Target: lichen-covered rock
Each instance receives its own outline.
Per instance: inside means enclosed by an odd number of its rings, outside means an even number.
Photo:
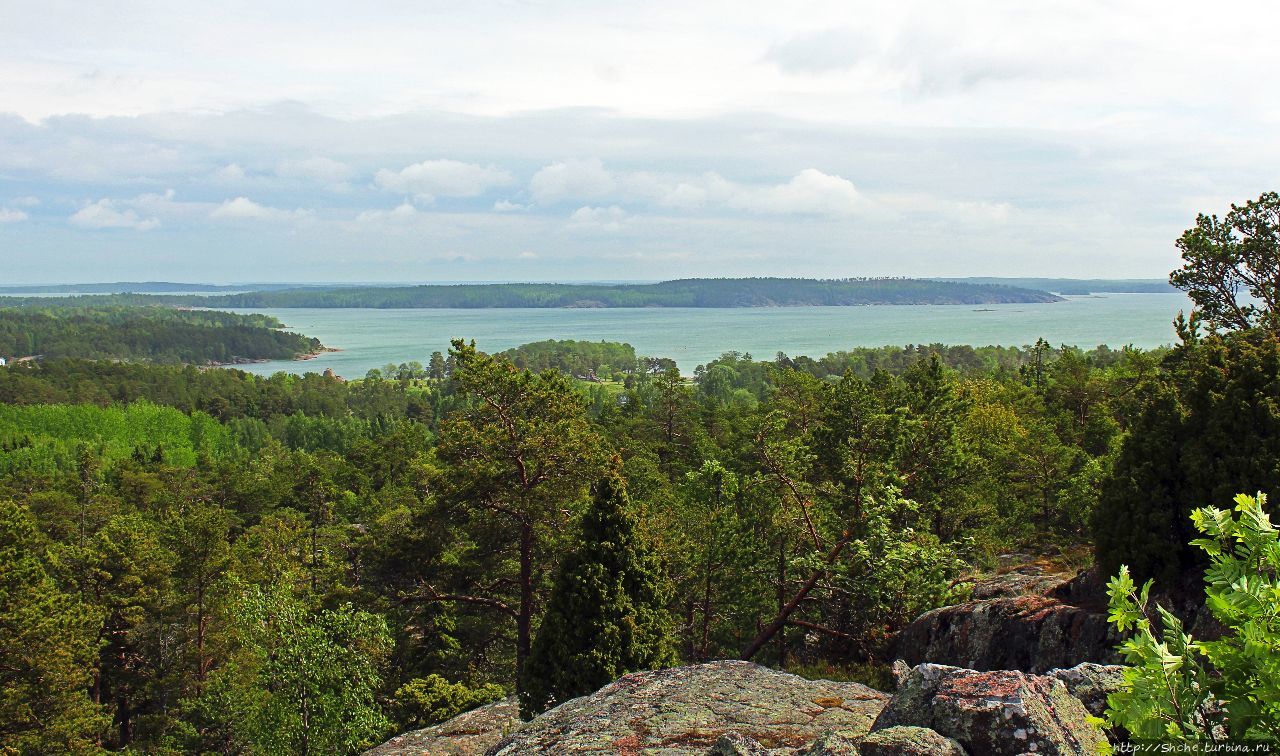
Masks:
[[[873,732],[900,725],[927,727],[956,740],[970,753],[1000,755],[1033,752],[1040,754],[1095,754],[1106,739],[1101,731],[1087,721],[1088,713],[1082,703],[1070,695],[1062,681],[1052,677],[1025,674],[1018,671],[978,671],[934,664],[921,664],[914,669],[906,682],[876,720]]]
[[[901,687],[908,677],[912,668],[903,659],[896,659],[891,666],[891,671],[895,684],[895,690]]]
[[[464,713],[435,726],[400,735],[375,748],[365,752],[364,756],[480,756],[505,737],[525,724],[519,719],[519,706],[515,697],[510,697]]]
[[[588,752],[649,755],[704,754],[723,735],[731,731],[750,738],[774,752],[790,752],[810,743],[821,733],[832,730],[856,737],[865,734],[888,700],[888,695],[859,684],[809,680],[742,661],[718,661],[700,665],[628,674],[592,694],[573,699],[542,714],[488,752],[497,755]]]
[[[769,751],[757,741],[734,731],[721,736],[707,753],[707,756],[768,756]]]
[[[1012,572],[994,576],[979,581],[974,584],[971,594],[972,600],[982,600],[1030,595],[1046,595],[1062,587],[1068,580],[1062,576],[1041,574],[1037,572]]]
[[[856,740],[838,732],[828,732],[820,737],[806,748],[796,752],[796,756],[861,756]]]
[[[1083,663],[1070,668],[1050,670],[1049,675],[1063,681],[1071,695],[1080,700],[1092,716],[1100,717],[1105,713],[1108,695],[1120,689],[1123,683],[1125,667],[1118,665],[1103,665],[1091,663]]]
[[[927,662],[954,665],[979,670],[1013,669],[1042,674],[1052,668],[1070,667],[1083,662],[1112,663],[1119,661],[1115,648],[1119,639],[1104,613],[1073,606],[1048,596],[1027,595],[982,600],[936,609],[921,615],[901,631],[895,642],[896,654],[911,665]]]
[[[965,750],[957,740],[946,737],[931,729],[917,726],[894,726],[872,732],[862,738],[857,744],[859,756],[968,756]]]

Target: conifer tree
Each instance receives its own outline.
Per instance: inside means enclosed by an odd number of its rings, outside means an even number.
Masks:
[[[86,692],[90,681],[90,668],[97,645],[94,630],[97,614],[76,597],[61,590],[47,570],[43,557],[47,545],[28,510],[15,502],[0,499],[0,753],[96,753],[97,741],[109,722],[99,707],[92,704]]]
[[[563,561],[527,665],[521,699],[522,715],[528,718],[572,697],[588,694],[627,672],[657,668],[674,662],[666,603],[667,590],[657,558],[638,540],[622,478],[615,471],[597,483],[593,500],[581,523],[581,543]]]
[[[1203,556],[1186,544],[1195,536],[1188,517],[1193,508],[1232,498],[1234,491],[1256,488],[1266,491],[1280,490],[1280,343],[1258,328],[1186,342],[1165,359],[1165,382],[1147,389],[1146,405],[1124,442],[1110,476],[1104,480],[1092,520],[1098,561],[1105,574],[1114,574],[1124,562],[1138,581],[1153,577],[1166,585],[1203,566]]]

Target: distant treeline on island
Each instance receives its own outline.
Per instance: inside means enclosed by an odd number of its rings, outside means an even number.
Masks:
[[[1002,285],[1046,291],[1062,295],[1075,296],[1095,294],[1134,293],[1175,293],[1179,291],[1166,279],[1101,279],[1036,278],[968,277],[966,278],[946,278],[937,280],[989,285]]]
[[[204,307],[282,308],[305,307],[330,308],[506,308],[763,307],[943,304],[970,305],[1059,301],[1059,297],[1041,290],[998,285],[902,278],[797,279],[785,278],[721,278],[713,279],[688,279],[646,284],[584,284],[520,283],[350,287],[322,289],[314,287],[211,296],[187,295],[152,296],[119,294],[102,299],[113,304],[169,304]]]

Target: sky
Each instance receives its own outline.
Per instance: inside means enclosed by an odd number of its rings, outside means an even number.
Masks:
[[[578,2],[394,0],[283,2],[0,0],[0,282],[30,283],[154,280],[216,282],[649,280],[695,276],[966,276],[1163,277],[1179,263],[1174,241],[1200,212],[1218,213],[1276,187],[1280,168],[1280,100],[1268,82],[1280,63],[1280,6],[1266,2],[983,0],[920,2]]]

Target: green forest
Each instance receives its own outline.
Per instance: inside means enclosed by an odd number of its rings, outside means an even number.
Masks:
[[[1179,241],[1185,265],[1170,278],[1197,303],[1169,349],[921,346],[853,350],[815,359],[728,353],[688,376],[623,344],[557,341],[489,356],[462,339],[427,365],[393,365],[355,381],[104,360],[47,358],[0,369],[0,750],[18,753],[355,753],[398,732],[439,722],[479,704],[516,693],[526,717],[634,670],[723,658],[747,659],[804,674],[888,685],[893,635],[921,612],[965,599],[974,576],[1013,549],[1045,555],[1112,574],[1112,618],[1131,636],[1125,651],[1136,685],[1113,703],[1112,723],[1191,738],[1206,732],[1182,702],[1211,694],[1229,705],[1212,713],[1233,736],[1276,737],[1277,549],[1265,499],[1236,495],[1280,490],[1280,309],[1275,306],[1280,253],[1237,232],[1280,204],[1273,194],[1222,219],[1202,217]],[[1173,621],[1151,624],[1144,581],[1197,583],[1207,565],[1214,613],[1249,642],[1195,645]],[[230,334],[243,320],[197,325],[174,314],[175,323]],[[574,378],[583,371],[610,376],[608,384]],[[86,321],[110,331],[110,313]],[[1173,657],[1187,674],[1169,679]]]
[[[290,359],[323,349],[318,340],[281,330],[284,325],[270,316],[160,307],[100,306],[89,300],[58,300],[63,304],[50,304],[50,300],[25,300],[22,307],[0,306],[0,356],[12,360],[26,357],[137,360],[167,363],[218,364],[267,359]]]
[[[582,537],[575,525],[604,480],[618,480],[660,604],[667,651],[640,658],[690,661],[745,655],[787,668],[876,679],[892,633],[921,611],[963,597],[965,572],[1012,547],[1076,546],[1091,539],[1090,520],[1150,396],[1180,389],[1179,374],[1213,364],[1239,337],[1184,344],[1165,354],[1038,348],[990,351],[986,365],[975,350],[865,350],[811,362],[757,361],[732,353],[701,369],[693,382],[667,372],[632,371],[619,394],[551,371],[531,373],[458,342],[446,377],[340,381],[319,376],[262,378],[236,371],[62,360],[0,370],[0,498],[8,502],[4,548],[36,558],[21,585],[7,586],[2,601],[47,600],[31,622],[56,623],[59,654],[40,657],[49,630],[6,638],[4,647],[28,674],[61,674],[76,682],[61,700],[35,702],[58,715],[60,746],[81,751],[95,744],[165,752],[348,752],[401,729],[422,726],[514,689],[518,666],[535,659],[537,629],[562,559]],[[11,743],[48,742],[55,732],[12,709]],[[301,677],[285,655],[324,661],[332,679]],[[763,644],[760,633],[803,590],[803,599]],[[1275,379],[1275,346],[1256,360]],[[630,665],[602,669],[608,680]]]
[[[514,308],[617,307],[738,307],[1020,303],[1059,301],[1056,296],[1043,291],[1003,285],[902,278],[798,279],[786,278],[713,278],[676,280],[649,284],[579,284],[523,283],[320,288],[313,287],[210,296],[125,294],[92,297],[96,302],[120,305],[170,304],[197,307],[272,308],[312,307],[327,308]]]

